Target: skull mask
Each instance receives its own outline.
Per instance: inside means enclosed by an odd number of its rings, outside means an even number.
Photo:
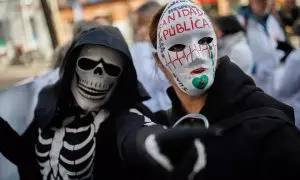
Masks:
[[[71,90],[73,94],[76,101],[81,108],[85,110],[96,110],[106,103],[112,95],[117,84],[119,78],[122,72],[123,64],[122,58],[120,53],[115,50],[103,46],[89,45],[83,47],[79,56],[77,60],[76,69],[76,73],[75,73],[72,81]]]

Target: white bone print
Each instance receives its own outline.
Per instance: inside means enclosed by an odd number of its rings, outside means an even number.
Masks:
[[[41,168],[41,174],[44,180],[78,180],[93,179],[93,170],[96,145],[96,135],[102,122],[109,116],[109,112],[105,110],[101,110],[98,114],[94,113],[93,115],[94,119],[93,123],[87,126],[75,128],[71,127],[63,127],[47,134],[40,130],[39,129],[39,134],[38,143],[36,147],[36,154],[38,158],[38,162]],[[76,137],[81,136],[81,139]],[[75,155],[77,158],[73,159]]]

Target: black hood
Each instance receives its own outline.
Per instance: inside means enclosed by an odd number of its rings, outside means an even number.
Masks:
[[[206,102],[200,113],[206,116],[210,122],[212,124],[216,123],[221,120],[229,118],[237,114],[245,111],[262,107],[271,107],[283,111],[290,119],[294,119],[294,113],[291,107],[280,102],[265,93],[259,88],[255,84],[253,80],[241,70],[238,66],[231,62],[227,56],[219,59],[219,64],[216,70],[216,74],[214,82],[210,89],[208,90],[208,94]],[[180,104],[180,102],[173,89],[168,89],[168,93],[175,107],[176,116],[179,117],[184,114]]]
[[[138,81],[136,73],[128,46],[120,31],[116,28],[111,26],[102,26],[90,29],[81,33],[75,37],[68,50],[63,60],[61,67],[60,81],[52,87],[45,88],[40,94],[39,101],[39,105],[37,108],[43,112],[39,114],[44,114],[46,111],[47,118],[42,126],[49,124],[53,116],[57,116],[69,112],[76,112],[81,109],[74,108],[74,98],[70,88],[73,76],[75,72],[76,64],[78,57],[83,46],[88,45],[95,45],[104,46],[115,50],[121,53],[125,61],[124,68],[114,93],[110,99],[105,105],[110,112],[118,111],[125,108],[128,108],[139,102],[149,99],[147,92],[143,88]]]
[[[90,29],[79,34],[74,40],[66,54],[63,61],[62,65],[61,86],[59,92],[58,105],[60,109],[70,106],[70,102],[74,99],[70,90],[71,83],[73,76],[75,72],[76,62],[81,50],[83,46],[88,45],[95,45],[104,46],[115,50],[121,53],[125,61],[124,69],[121,76],[116,89],[113,95],[106,105],[111,111],[117,110],[117,109],[130,106],[134,103],[146,100],[145,92],[141,92],[139,86],[135,69],[133,64],[131,55],[127,44],[121,33],[117,28],[110,26],[102,26]]]

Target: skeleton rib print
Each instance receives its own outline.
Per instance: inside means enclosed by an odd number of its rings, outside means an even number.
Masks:
[[[81,127],[76,127],[76,128],[67,126],[54,130],[47,130],[41,131],[39,128],[39,135],[38,142],[36,146],[36,153],[38,162],[40,166],[40,170],[43,180],[93,180],[93,170],[96,145],[96,135],[98,131],[100,124],[109,116],[108,112],[102,110],[96,115],[94,112],[93,117],[94,119],[92,123]],[[86,120],[81,118],[78,120]]]

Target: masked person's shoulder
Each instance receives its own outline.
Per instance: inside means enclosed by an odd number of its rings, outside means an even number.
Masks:
[[[34,121],[43,121],[44,118],[52,116],[56,108],[57,99],[58,95],[58,89],[60,81],[59,81],[54,84],[46,86],[40,91],[38,95],[37,102],[34,112]]]
[[[141,102],[139,102],[134,104],[129,107],[123,109],[123,110],[118,111],[116,117],[121,118],[135,116],[151,116],[152,118],[153,113]]]
[[[137,103],[133,106],[127,109],[125,109],[122,111],[117,112],[117,113],[115,116],[115,118],[117,125],[118,128],[133,129],[138,127],[151,126],[159,124],[162,124],[156,117],[153,112],[146,107],[142,102],[138,103]]]

